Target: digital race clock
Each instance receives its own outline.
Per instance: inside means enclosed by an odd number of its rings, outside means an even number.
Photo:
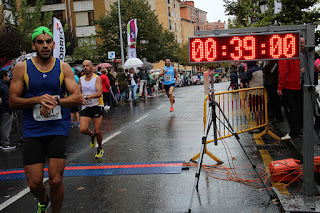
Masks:
[[[189,38],[189,63],[209,63],[218,62],[237,61],[260,60],[266,60],[289,59],[299,58],[300,37],[299,32],[286,32],[284,33],[261,33],[246,35],[241,34],[237,35],[209,36],[203,37],[205,36],[193,37]]]

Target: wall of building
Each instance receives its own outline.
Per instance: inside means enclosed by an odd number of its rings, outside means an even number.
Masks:
[[[182,30],[182,43],[184,44],[188,43],[188,38],[192,36],[194,36],[194,24],[189,20],[183,19],[181,20]]]

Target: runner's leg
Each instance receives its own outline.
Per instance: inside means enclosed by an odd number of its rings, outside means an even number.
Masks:
[[[66,159],[53,158],[49,158],[48,168],[49,176],[50,194],[50,198],[52,206],[52,213],[59,213],[61,209],[64,197],[64,193],[63,174],[64,170],[66,161]]]
[[[81,116],[80,119],[80,131],[82,134],[89,135],[91,137],[93,137],[94,133],[89,129],[89,126],[92,120],[92,118],[83,116]]]
[[[44,163],[36,163],[38,164],[26,165],[24,166],[26,178],[31,192],[34,196],[36,198],[37,198],[40,203],[42,203],[46,202],[47,197],[46,196],[46,188],[43,182],[43,173]]]
[[[169,98],[170,98],[171,107],[173,107],[173,102],[174,98],[173,97],[173,92],[174,88],[172,85],[169,89],[169,92],[167,93]]]
[[[102,142],[103,136],[101,131],[101,127],[103,119],[101,115],[99,118],[94,118],[94,132],[97,138],[98,148],[102,148]]]

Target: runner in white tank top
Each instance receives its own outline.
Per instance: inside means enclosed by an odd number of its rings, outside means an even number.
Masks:
[[[91,137],[90,144],[91,148],[95,148],[95,142],[98,141],[98,146],[97,151],[95,157],[100,158],[103,156],[102,141],[103,136],[101,130],[103,110],[104,104],[103,105],[102,86],[102,82],[100,77],[93,73],[95,69],[91,61],[86,59],[83,63],[83,69],[86,74],[82,77],[80,79],[79,83],[84,100],[83,103],[82,110],[80,113],[80,132]],[[93,118],[94,124],[94,132],[89,129],[89,126],[92,121]]]

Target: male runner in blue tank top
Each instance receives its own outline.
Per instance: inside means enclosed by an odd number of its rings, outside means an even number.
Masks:
[[[179,80],[179,75],[176,69],[174,69],[171,65],[171,59],[167,58],[165,61],[165,66],[161,71],[159,74],[159,77],[163,76],[163,84],[167,95],[170,101],[171,105],[170,112],[174,112],[173,105],[175,102],[175,98],[173,95],[173,91],[175,87],[175,82],[174,75],[176,75],[178,82]]]
[[[24,62],[19,63],[14,67],[12,80],[10,88],[9,104],[12,109],[23,109],[23,118],[22,131],[24,139],[24,148],[23,157],[25,173],[28,184],[32,193],[38,200],[37,213],[45,213],[52,202],[52,212],[56,213],[60,212],[62,206],[64,195],[63,174],[66,162],[67,140],[70,128],[70,112],[69,107],[81,105],[82,101],[80,90],[75,81],[71,67],[67,64],[52,56],[54,45],[52,34],[48,28],[44,27],[39,27],[32,33],[32,48],[37,52],[37,56]],[[50,199],[46,192],[46,188],[43,182],[43,172],[46,158],[48,158],[48,165],[50,192]],[[68,91],[71,96],[66,96]]]

